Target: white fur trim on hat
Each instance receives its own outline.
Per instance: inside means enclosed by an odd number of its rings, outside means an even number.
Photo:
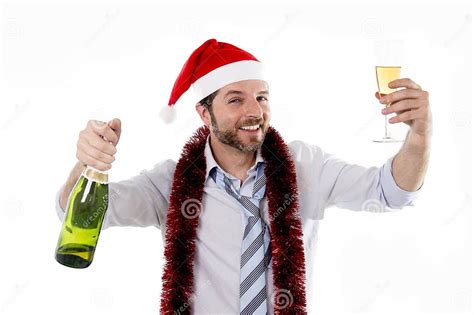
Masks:
[[[246,60],[242,61],[234,62],[220,67],[206,74],[194,82],[193,87],[199,101],[206,97],[212,93],[228,84],[244,80],[265,80],[264,72],[264,68],[261,62],[252,60]]]

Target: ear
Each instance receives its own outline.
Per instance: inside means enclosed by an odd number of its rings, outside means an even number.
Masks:
[[[208,109],[204,107],[201,103],[197,102],[195,106],[196,111],[199,115],[201,119],[206,126],[210,127],[211,122],[210,115]]]

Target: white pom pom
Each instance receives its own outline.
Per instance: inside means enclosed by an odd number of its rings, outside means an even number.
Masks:
[[[167,124],[172,123],[176,118],[176,111],[173,106],[164,106],[160,111],[159,115],[162,120]]]

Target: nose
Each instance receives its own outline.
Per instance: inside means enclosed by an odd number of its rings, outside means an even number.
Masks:
[[[256,117],[257,118],[261,118],[263,115],[263,110],[261,104],[255,99],[253,99],[248,102],[247,103],[245,107],[245,112],[246,116]]]

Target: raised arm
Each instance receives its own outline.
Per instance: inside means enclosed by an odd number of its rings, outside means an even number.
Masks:
[[[422,186],[428,166],[433,125],[432,120],[432,115],[429,104],[429,93],[425,91],[417,84],[410,79],[405,78],[392,81],[388,84],[390,88],[405,88],[386,95],[380,98],[377,92],[376,96],[382,104],[391,104],[388,108],[382,110],[382,114],[386,115],[394,112],[398,115],[389,119],[389,123],[398,123],[402,122],[411,127],[402,147],[393,160],[393,174],[398,185],[405,190],[410,191],[416,191]]]
[[[109,202],[103,224],[103,229],[113,226],[152,226],[161,227],[161,222],[165,222],[168,203],[168,196],[170,192],[170,185],[175,165],[173,160],[167,160],[157,164],[153,170],[144,170],[139,174],[127,180],[109,183]],[[56,209],[59,220],[63,219],[70,193],[85,167],[84,163],[100,170],[109,170],[113,161],[121,131],[121,125],[120,120],[114,119],[107,124],[96,121],[89,121],[86,128],[80,132],[76,155],[78,161],[71,171],[66,181],[60,188],[56,195]]]

